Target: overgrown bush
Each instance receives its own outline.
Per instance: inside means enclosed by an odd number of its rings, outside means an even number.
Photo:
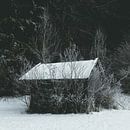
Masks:
[[[130,82],[129,84],[130,80],[130,43],[127,42],[123,44],[117,49],[114,59],[114,70],[118,79],[120,79],[122,84],[122,88],[125,93],[130,93]]]
[[[89,98],[90,104],[89,102],[90,107],[90,111],[93,110],[98,110],[99,112],[100,108],[104,108],[109,109],[117,107],[114,104],[114,98],[113,98],[118,89],[120,89],[121,84],[119,83],[121,82],[117,82],[117,80],[115,79],[113,74],[108,74],[108,75],[104,73],[102,73],[102,72],[99,68],[95,68],[94,71],[93,75],[90,77],[88,87],[89,85],[88,89],[89,95],[88,93],[90,100]]]

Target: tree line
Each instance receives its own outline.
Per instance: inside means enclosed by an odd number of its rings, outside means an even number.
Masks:
[[[96,30],[101,30],[101,31],[105,37],[105,46],[107,50],[106,57],[110,59],[110,62],[105,61],[106,67],[109,63],[113,63],[111,69],[119,79],[122,75],[118,75],[119,71],[123,69],[125,74],[129,67],[129,61],[125,59],[130,59],[129,50],[130,43],[129,32],[130,15],[129,2],[128,0],[123,1],[121,0],[81,0],[35,0],[2,0],[0,3],[1,8],[0,15],[0,95],[11,95],[18,92],[13,90],[19,89],[15,83],[15,79],[21,74],[21,68],[23,68],[25,63],[31,62],[32,66],[40,62],[44,62],[45,58],[50,60],[45,61],[47,62],[58,62],[60,58],[59,54],[63,52],[64,48],[68,47],[72,44],[76,44],[80,50],[82,55],[84,59],[90,59],[91,55],[90,53],[95,43],[95,37],[98,31]],[[125,83],[125,87],[127,83],[127,91],[129,91],[128,79]],[[126,57],[128,58],[121,58]]]

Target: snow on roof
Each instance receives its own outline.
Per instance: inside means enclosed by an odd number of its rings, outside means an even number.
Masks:
[[[20,80],[39,80],[56,79],[85,79],[89,78],[90,74],[97,62],[98,58],[94,59],[96,60],[87,60],[81,61],[65,62],[54,63],[42,64],[40,63],[35,66],[20,78]]]

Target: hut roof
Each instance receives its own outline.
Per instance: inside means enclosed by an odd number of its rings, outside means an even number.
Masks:
[[[20,80],[45,80],[54,79],[52,80],[59,79],[85,79],[89,78],[89,77],[91,73],[91,72],[96,64],[98,60],[98,58],[97,58],[93,60],[76,61],[68,62],[51,63],[43,64],[45,63],[40,63],[35,66],[21,77]]]

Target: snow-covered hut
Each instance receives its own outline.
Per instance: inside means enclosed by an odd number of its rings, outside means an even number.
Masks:
[[[92,73],[94,68],[97,64],[98,62],[98,58],[97,58],[93,60],[76,61],[68,62],[50,63],[44,64],[46,63],[40,63],[35,66],[30,70],[22,76],[20,78],[21,81],[29,82],[33,82],[34,83],[33,85],[32,83],[30,95],[31,93],[30,110],[31,112],[46,113],[64,113],[73,112],[72,108],[71,103],[68,103],[67,98],[68,100],[68,96],[73,95],[72,97],[73,99],[75,94],[79,91],[79,94],[82,89],[86,90],[88,79]],[[57,106],[61,101],[65,102],[61,104],[61,107],[64,103],[65,107],[59,108],[59,105],[57,108]],[[65,108],[67,110],[62,110]],[[78,88],[82,88],[81,90]]]

